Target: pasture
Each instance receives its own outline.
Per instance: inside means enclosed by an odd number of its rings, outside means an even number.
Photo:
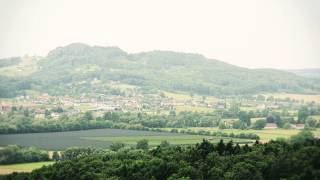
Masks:
[[[52,162],[44,162],[26,163],[15,164],[5,165],[0,165],[0,175],[9,174],[13,173],[14,172],[30,172],[35,169],[41,168],[41,167],[50,165],[54,163],[54,162],[50,161]]]

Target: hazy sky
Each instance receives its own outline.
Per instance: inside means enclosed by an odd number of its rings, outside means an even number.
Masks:
[[[91,45],[112,46],[117,46],[129,53],[154,50],[172,50],[176,51],[200,53],[210,58],[214,58],[240,66],[254,68],[260,67],[283,68],[287,69],[294,68],[320,68],[320,0],[314,0],[218,0],[128,0],[89,0],[85,1],[79,0],[0,0],[0,57],[16,56],[25,54],[34,55],[44,55],[55,47],[69,44],[73,42],[83,42]]]

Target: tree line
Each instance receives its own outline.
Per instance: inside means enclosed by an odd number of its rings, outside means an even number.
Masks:
[[[59,161],[55,164],[38,169],[30,173],[15,173],[4,177],[4,179],[112,179],[186,179],[225,179],[242,180],[277,179],[306,179],[315,180],[320,178],[320,165],[319,161],[320,153],[320,141],[311,137],[307,134],[299,134],[298,138],[289,142],[285,141],[272,141],[261,145],[258,141],[252,146],[245,145],[241,146],[230,141],[226,143],[221,140],[218,144],[213,144],[204,139],[202,143],[190,146],[159,146],[153,149],[145,148],[146,142],[140,142],[139,148],[133,149],[121,148],[116,151],[95,150],[85,151],[76,155],[71,153],[70,158]]]
[[[16,145],[10,145],[0,149],[0,164],[7,164],[22,163],[33,162],[48,161],[49,159],[48,152],[44,150],[41,150],[37,148],[33,147],[24,147]]]

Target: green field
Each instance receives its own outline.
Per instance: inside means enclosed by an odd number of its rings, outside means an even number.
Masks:
[[[215,127],[194,127],[190,128],[176,128],[174,129],[183,130],[187,130],[189,129],[193,131],[206,130],[204,131],[217,132],[232,133],[236,134],[245,133],[253,133],[258,135],[262,141],[269,141],[273,139],[274,140],[278,138],[289,138],[294,135],[295,135],[301,131],[302,130],[290,129],[271,129],[255,130],[249,129],[251,130],[232,129],[227,129],[221,130]],[[315,136],[320,136],[320,129],[316,129],[318,130],[312,131],[313,132]],[[172,128],[163,128],[166,130],[170,131]]]
[[[183,112],[181,111],[185,111],[200,112],[213,112],[213,109],[211,108],[206,107],[192,106],[185,105],[183,106],[176,106],[175,109],[176,107],[175,111],[178,113]]]
[[[4,165],[0,165],[0,175],[3,174],[9,174],[15,172],[29,172],[35,169],[42,168],[40,167],[45,166],[53,164],[54,162],[50,161],[52,162],[44,162],[26,163],[16,164]]]
[[[201,142],[204,138],[209,140],[210,142],[215,143],[219,142],[221,138],[222,140],[223,138],[226,142],[227,141],[231,140],[231,138],[219,137],[206,136],[196,135],[182,135],[180,136],[132,136],[112,137],[103,136],[99,137],[82,137],[82,139],[98,141],[115,142],[122,143],[130,145],[135,145],[137,141],[142,139],[146,139],[149,141],[149,145],[154,146],[159,145],[162,141],[166,140],[171,144],[175,145],[180,144],[184,145],[191,144],[195,144]],[[232,138],[233,142],[244,143],[249,143],[253,142],[251,140],[241,139],[233,139]]]
[[[207,138],[212,140],[212,142],[216,142],[221,139],[231,140],[229,139],[231,138],[213,137],[194,135],[189,135],[176,133],[164,132],[142,131],[133,130],[113,129],[96,129],[94,130],[73,131],[65,132],[37,133],[23,134],[12,134],[0,135],[0,146],[6,146],[10,144],[15,144],[25,146],[32,146],[48,150],[63,150],[67,148],[76,146],[79,147],[86,147],[107,148],[114,142],[121,142],[128,145],[134,145],[138,141],[142,139],[148,139],[151,146],[160,144],[164,140],[168,140],[172,144],[193,144],[199,142],[201,142],[203,138]],[[234,139],[235,142],[241,142],[245,143],[252,141],[245,139]]]
[[[84,104],[86,103],[82,103],[78,108],[79,108],[81,112],[85,112],[90,110],[95,108],[88,103]]]

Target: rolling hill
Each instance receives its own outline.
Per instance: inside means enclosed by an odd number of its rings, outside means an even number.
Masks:
[[[318,80],[305,78],[289,72],[271,69],[249,69],[236,66],[214,59],[210,59],[198,54],[194,54],[165,51],[155,51],[131,54],[124,51],[117,47],[107,47],[91,46],[79,43],[74,43],[66,46],[57,48],[48,53],[48,55],[37,61],[37,69],[30,74],[20,77],[0,77],[0,81],[8,81],[8,78],[13,78],[20,83],[27,81],[29,86],[25,85],[20,89],[19,94],[23,89],[30,88],[54,94],[70,94],[97,91],[103,93],[105,86],[111,81],[118,81],[125,84],[133,85],[147,89],[157,89],[171,91],[180,91],[205,95],[225,95],[252,94],[262,92],[320,93],[320,85]],[[6,87],[2,85],[0,88],[0,94]],[[11,83],[11,87],[15,87]],[[100,83],[93,83],[95,81]]]

